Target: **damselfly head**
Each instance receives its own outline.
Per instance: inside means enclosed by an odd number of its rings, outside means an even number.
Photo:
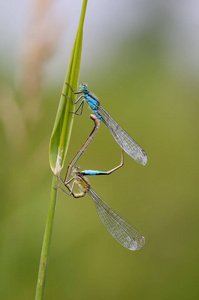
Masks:
[[[87,91],[87,85],[85,84],[81,84],[79,87],[79,91],[83,92]]]
[[[79,171],[80,173],[80,167],[76,166],[75,165],[72,169],[72,176],[76,175]]]

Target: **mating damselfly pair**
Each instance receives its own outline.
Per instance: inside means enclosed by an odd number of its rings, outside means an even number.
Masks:
[[[69,195],[73,195],[73,197],[78,198],[85,196],[86,192],[92,198],[99,216],[102,222],[111,235],[122,245],[130,250],[138,250],[145,244],[145,240],[143,236],[135,227],[131,225],[115,211],[111,208],[93,191],[85,177],[85,176],[100,175],[108,175],[123,166],[123,150],[137,162],[143,165],[147,164],[147,156],[144,150],[128,135],[102,107],[96,97],[88,91],[87,86],[84,84],[80,85],[78,92],[74,92],[69,84],[66,83],[74,94],[81,94],[75,102],[66,96],[74,105],[81,101],[74,113],[74,114],[78,115],[82,114],[84,102],[88,103],[94,114],[90,116],[94,123],[94,128],[84,144],[77,153],[69,165],[66,173],[65,180],[60,179],[68,189],[69,193],[60,188],[64,192]],[[121,162],[118,166],[108,171],[86,170],[82,171],[77,167],[75,165],[77,161],[84,152],[93,139],[99,128],[101,120],[106,125],[114,138],[121,148],[122,149]],[[74,190],[75,185],[78,185],[80,189],[80,193],[75,193]],[[73,178],[69,178],[71,174]]]

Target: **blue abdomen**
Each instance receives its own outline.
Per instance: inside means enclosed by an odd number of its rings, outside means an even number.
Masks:
[[[85,170],[81,172],[83,175],[89,175],[87,176],[98,175],[106,175],[107,173],[102,171],[92,170]]]

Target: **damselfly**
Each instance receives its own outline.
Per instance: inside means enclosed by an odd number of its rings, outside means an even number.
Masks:
[[[106,125],[114,138],[121,148],[130,156],[137,162],[143,165],[146,165],[147,161],[147,156],[144,150],[125,132],[116,122],[109,114],[100,104],[97,98],[92,94],[88,91],[87,86],[86,84],[81,84],[78,92],[74,92],[71,86],[67,83],[64,84],[68,85],[74,94],[81,94],[75,102],[73,102],[70,98],[63,94],[66,97],[74,104],[76,104],[81,100],[80,104],[74,112],[74,114],[78,115],[82,114],[84,102],[88,103],[90,107],[96,115],[98,119],[102,120]],[[78,113],[79,109],[81,111]]]
[[[72,179],[69,181],[72,182],[73,180],[72,186],[69,185],[69,182],[64,184],[70,192],[69,194],[64,190],[60,189],[69,195],[73,195],[73,197],[78,198],[85,196],[86,193],[93,199],[97,212],[102,222],[108,231],[113,237],[117,241],[123,246],[130,250],[138,250],[145,245],[145,238],[135,227],[130,224],[122,217],[115,211],[104,202],[100,196],[91,188],[89,183],[80,171],[78,167],[73,167],[72,172]],[[77,183],[81,191],[80,193],[75,193],[74,188]]]
[[[98,214],[102,222],[111,235],[122,245],[130,250],[139,250],[145,244],[145,240],[141,233],[133,226],[131,225],[123,218],[103,201],[100,196],[95,193],[91,188],[89,183],[84,176],[89,175],[108,175],[110,174],[122,166],[123,166],[123,149],[122,152],[121,163],[116,167],[106,172],[100,171],[89,170],[85,170],[81,172],[78,167],[74,167],[74,165],[86,149],[93,139],[99,128],[100,124],[100,118],[99,120],[95,114],[90,116],[94,123],[94,127],[91,133],[84,144],[77,153],[69,165],[67,171],[66,176],[64,181],[60,178],[61,180],[71,193],[68,193],[60,187],[60,189],[68,195],[73,195],[73,197],[78,198],[85,196],[86,192],[93,199]],[[74,190],[76,184],[78,185],[81,191],[80,193],[75,193]],[[68,180],[71,174],[72,172],[72,179]],[[72,183],[72,186],[69,184]]]

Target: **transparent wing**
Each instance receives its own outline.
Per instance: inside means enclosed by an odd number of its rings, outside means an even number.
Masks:
[[[116,141],[125,152],[130,156],[137,162],[143,165],[146,165],[147,161],[147,156],[144,150],[126,133],[115,121],[101,105],[99,105],[98,108],[98,112],[102,117],[104,122],[107,126],[112,135]]]
[[[102,222],[111,235],[122,245],[130,250],[138,250],[142,247],[143,247],[145,243],[145,239],[140,232],[126,221],[116,212],[112,209],[90,188],[87,192],[93,200],[95,204],[98,214]]]

